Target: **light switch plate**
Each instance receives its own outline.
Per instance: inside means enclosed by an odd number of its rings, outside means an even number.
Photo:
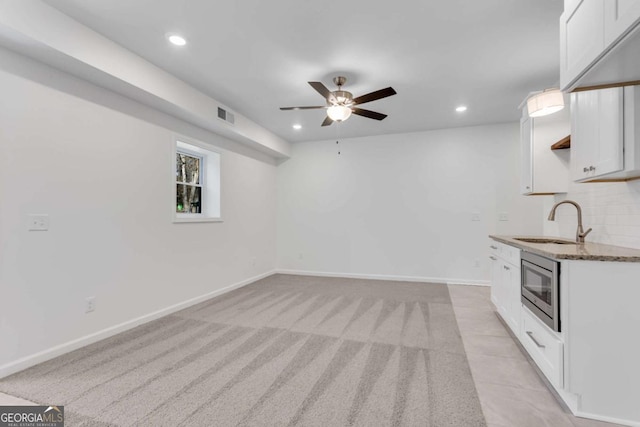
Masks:
[[[27,214],[28,226],[28,231],[47,231],[49,228],[49,214]]]

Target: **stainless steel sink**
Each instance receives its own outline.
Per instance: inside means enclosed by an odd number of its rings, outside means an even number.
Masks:
[[[573,245],[578,244],[574,241],[566,240],[549,238],[514,238],[514,240],[516,240],[529,243],[552,244],[571,244]]]

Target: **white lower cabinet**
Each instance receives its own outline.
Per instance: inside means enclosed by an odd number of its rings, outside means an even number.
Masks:
[[[502,277],[502,262],[498,258],[497,254],[492,253],[490,256],[491,262],[491,299],[498,312],[501,313],[505,311],[504,304],[505,299],[503,295],[504,293],[504,289]]]
[[[520,330],[521,305],[520,298],[520,250],[516,248],[495,241],[490,243],[490,257],[492,261],[491,274],[491,293],[492,301],[500,315],[517,336]]]
[[[491,240],[492,274],[492,300],[501,316],[535,363],[570,409],[574,415],[631,426],[640,426],[640,335],[640,262],[611,262],[580,260],[561,260],[560,295],[561,332],[554,332],[520,302],[520,249]]]
[[[564,385],[563,376],[564,372],[563,355],[563,342],[557,335],[541,322],[524,306],[521,311],[521,328],[520,339],[522,344],[540,369],[555,388],[562,388]]]
[[[503,275],[503,280],[506,292],[505,293],[505,297],[506,301],[505,306],[505,312],[503,316],[514,333],[518,335],[520,328],[521,310],[520,287],[520,274],[521,270],[519,266],[507,263],[502,263]]]
[[[620,424],[640,426],[640,308],[640,262],[630,262],[568,261],[564,294],[566,305],[563,329],[565,344],[565,367],[566,373],[565,390],[579,396],[578,412],[589,415],[597,415],[599,419]]]

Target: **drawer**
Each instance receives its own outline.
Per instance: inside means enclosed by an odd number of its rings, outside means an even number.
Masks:
[[[500,258],[516,267],[520,268],[520,255],[521,249],[495,241],[491,241],[490,245],[490,249],[494,251],[492,254]],[[492,249],[495,247],[497,249]]]
[[[539,320],[526,308],[522,306],[521,332],[520,339],[524,347],[539,368],[555,388],[562,389],[564,385],[563,376],[563,354],[564,346],[562,341],[545,325]]]
[[[489,240],[489,254],[495,257],[500,257],[500,246],[501,244],[493,240]]]

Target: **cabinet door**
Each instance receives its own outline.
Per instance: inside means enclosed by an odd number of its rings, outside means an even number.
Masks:
[[[502,294],[503,289],[502,282],[502,270],[501,261],[494,255],[490,255],[491,265],[491,298],[498,312],[501,312],[504,305],[504,297]]]
[[[594,157],[593,153],[597,150],[596,146],[597,122],[597,97],[595,91],[588,91],[590,92],[571,93],[571,147],[570,156],[571,176],[573,181],[581,181],[588,177],[589,170],[588,167]]]
[[[604,50],[605,46],[604,37],[604,0],[581,0],[574,9],[565,10],[560,19],[560,82],[561,88],[565,88],[588,68]]]
[[[588,181],[614,172],[621,171],[624,167],[623,152],[623,88],[611,88],[605,89],[572,93],[571,103],[572,109],[572,118],[571,122],[572,132],[571,165],[572,179],[576,181]]]
[[[521,314],[521,269],[513,266],[509,266],[508,277],[509,296],[508,317],[508,322],[516,336],[520,336]]]
[[[521,137],[520,135],[521,143],[521,194],[529,194],[533,192],[533,170],[532,166],[533,156],[533,146],[532,119],[528,117],[522,117],[521,122]]]
[[[620,87],[614,88],[598,90],[598,115],[599,119],[597,153],[593,166],[593,176],[596,177],[623,170],[624,168],[624,130],[623,126],[624,110],[624,89]]]
[[[640,0],[607,0],[605,4],[604,17],[605,45],[607,47],[636,26],[640,20]]]
[[[502,266],[502,277],[501,282],[504,301],[503,310],[501,314],[506,322],[515,334],[519,335],[520,319],[520,307],[519,303],[520,289],[520,280],[519,269],[510,264],[502,262],[501,268]]]

